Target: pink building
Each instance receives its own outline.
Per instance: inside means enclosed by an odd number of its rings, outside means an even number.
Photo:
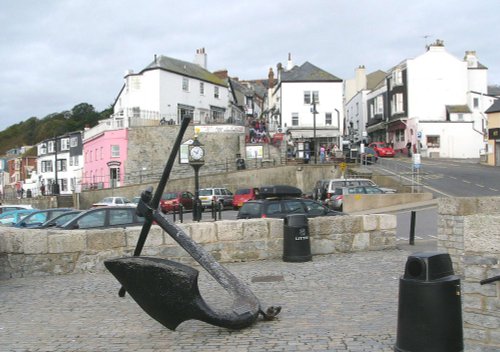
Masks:
[[[127,158],[128,130],[124,129],[109,130],[85,140],[83,145],[84,165],[82,185],[82,189],[101,188],[109,188],[122,186],[124,183],[124,163]]]

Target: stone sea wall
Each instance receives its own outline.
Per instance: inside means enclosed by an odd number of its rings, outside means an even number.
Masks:
[[[16,277],[36,276],[90,272],[100,272],[104,270],[103,261],[108,258],[132,255],[142,227],[124,228],[101,230],[43,230],[7,228],[0,237],[0,278],[6,279]],[[259,260],[282,257],[284,232],[283,220],[275,219],[254,219],[243,221],[224,221],[177,224],[184,232],[208,251],[220,262]],[[390,249],[396,248],[396,217],[392,215],[360,215],[356,216],[323,217],[310,219],[308,223],[312,255],[346,252]],[[153,225],[143,249],[143,255],[161,257],[184,263],[193,263],[193,259],[166,233],[158,225]]]

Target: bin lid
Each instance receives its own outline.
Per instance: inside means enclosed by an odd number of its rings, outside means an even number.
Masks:
[[[434,252],[422,252],[418,253],[415,253],[409,256],[406,263],[404,278],[407,279],[412,279],[426,281],[430,281],[440,279],[449,276],[454,275],[454,272],[451,259],[448,253]]]
[[[308,225],[308,219],[306,215],[304,214],[289,214],[285,216],[284,223],[286,226],[293,227],[307,227]]]

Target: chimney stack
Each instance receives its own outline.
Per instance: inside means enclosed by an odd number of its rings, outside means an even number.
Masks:
[[[293,68],[293,64],[291,56],[291,53],[289,53],[288,56],[287,67],[287,71],[291,70]]]
[[[464,61],[468,62],[467,63],[467,67],[470,68],[477,68],[478,66],[478,59],[476,55],[476,51],[467,51],[465,52]]]
[[[356,91],[358,92],[367,88],[366,70],[364,65],[360,65],[355,71],[355,75]]]
[[[223,80],[228,78],[228,71],[224,69],[225,70],[219,70],[214,72],[213,74],[217,76],[218,78],[223,79]]]
[[[207,55],[205,51],[205,48],[201,48],[196,50],[196,54],[195,56],[194,63],[205,69],[207,69]]]
[[[274,73],[272,67],[269,69],[268,78],[268,82],[269,88],[274,88]]]

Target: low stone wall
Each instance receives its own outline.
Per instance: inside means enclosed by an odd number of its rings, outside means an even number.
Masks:
[[[99,272],[104,270],[103,261],[108,258],[132,255],[140,233],[141,227],[101,230],[74,230],[70,231],[52,230],[37,230],[6,228],[0,237],[0,278],[6,278],[89,272]],[[194,241],[200,244],[220,262],[259,260],[283,257],[283,220],[275,219],[254,219],[242,221],[225,221],[178,224]],[[391,249],[396,247],[396,217],[392,215],[362,215],[356,216],[322,217],[308,220],[312,255],[346,252]],[[192,263],[193,259],[166,233],[158,225],[153,225],[143,249],[143,255],[163,257],[179,262]]]
[[[439,216],[438,229],[438,249],[449,253],[453,262],[455,272],[461,276],[464,332],[464,343],[467,351],[487,351],[500,350],[500,282],[485,285],[481,286],[479,282],[484,279],[500,275],[500,197],[484,197],[480,198],[440,198],[438,205]]]
[[[393,194],[360,194],[344,195],[343,202],[343,211],[347,213],[352,213],[372,209],[379,209],[391,206],[431,200],[433,199],[432,193],[395,193]]]

